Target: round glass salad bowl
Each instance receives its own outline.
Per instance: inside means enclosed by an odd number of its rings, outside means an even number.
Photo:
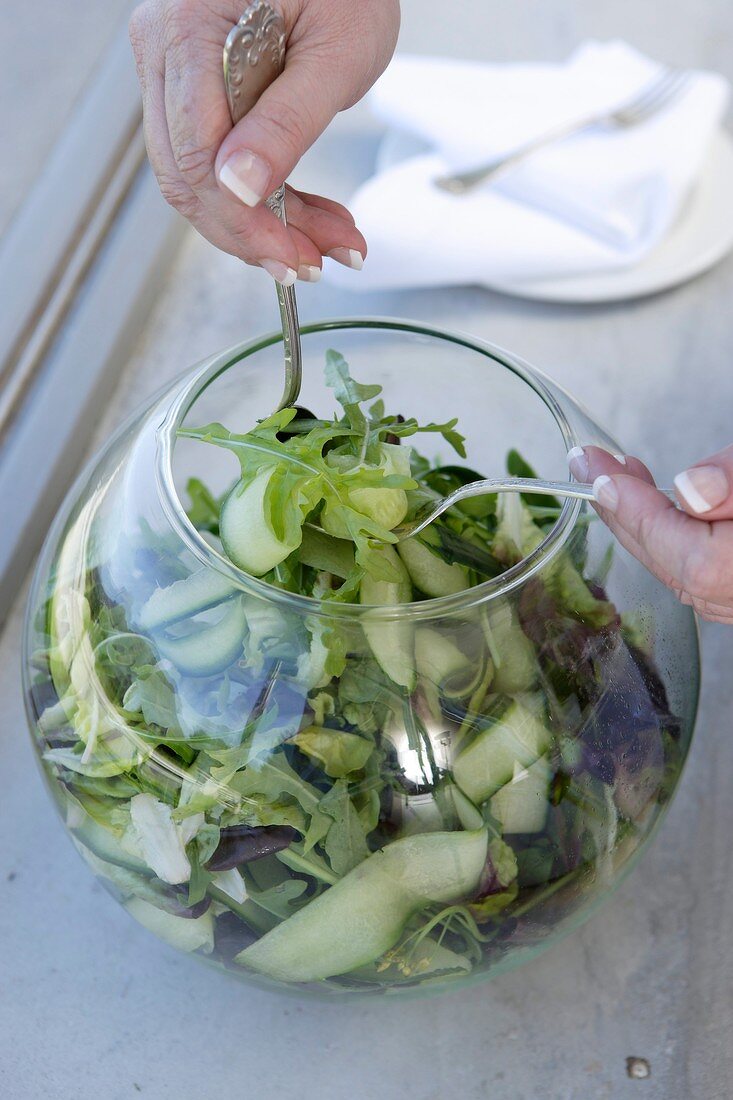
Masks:
[[[103,884],[137,920],[164,940],[262,986],[345,995],[430,991],[477,981],[526,960],[584,920],[634,863],[665,813],[689,749],[698,695],[698,647],[694,616],[621,549],[587,504],[515,496],[467,502],[460,523],[416,562],[405,556],[411,586],[387,585],[388,598],[331,598],[335,561],[310,560],[310,595],[291,578],[278,585],[237,568],[218,538],[217,503],[238,475],[236,454],[207,442],[201,427],[217,422],[246,433],[276,406],[281,377],[282,342],[275,334],[217,354],[167,387],[113,437],[75,484],[48,538],[35,578],[27,619],[25,671],[29,723],[43,773],[76,847]],[[331,418],[335,402],[320,368],[330,347],[343,354],[354,377],[372,386],[406,434],[390,443],[405,448],[417,479],[500,475],[508,453],[515,472],[528,463],[546,478],[565,479],[568,448],[593,442],[621,450],[573,401],[534,369],[490,345],[414,323],[366,319],[318,323],[303,329],[305,380],[301,401],[315,418]],[[406,417],[429,423],[436,415],[456,417],[466,442],[465,466],[452,457],[446,431],[407,439]],[[491,535],[483,549],[474,537],[461,565],[459,531],[478,523]],[[447,578],[462,570],[463,584],[433,585],[426,562]]]

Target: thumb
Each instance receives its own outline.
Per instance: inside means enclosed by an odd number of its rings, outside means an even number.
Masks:
[[[287,178],[304,153],[325,129],[342,106],[341,82],[336,74],[320,68],[317,75],[314,66],[305,59],[296,58],[288,61],[283,72],[265,91],[255,105],[230,132],[222,143],[216,158],[215,169],[218,182],[248,206],[256,206]]]
[[[712,456],[703,460],[679,474],[674,479],[675,490],[681,505],[690,515],[710,521],[726,519],[733,519],[733,444]]]

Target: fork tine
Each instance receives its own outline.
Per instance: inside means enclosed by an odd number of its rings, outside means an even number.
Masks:
[[[661,110],[678,97],[688,83],[689,79],[688,74],[681,74],[678,79],[670,82],[663,94],[661,94],[649,104],[646,105],[643,111],[639,113],[637,121],[641,122],[655,113]]]
[[[616,113],[621,120],[628,123],[637,123],[659,110],[666,103],[676,96],[689,79],[689,74],[682,70],[668,70],[664,75],[642,91],[640,95],[625,106],[621,107]]]
[[[670,74],[670,79],[658,88],[656,94],[649,97],[645,103],[637,107],[637,112],[643,116],[656,110],[676,96],[683,86],[687,83],[690,75],[685,72],[677,71]]]
[[[660,94],[666,94],[666,89],[676,77],[676,72],[672,70],[666,70],[663,74],[652,81],[644,85],[638,93],[619,108],[619,111],[630,115],[640,110],[645,110],[648,103],[656,100]]]

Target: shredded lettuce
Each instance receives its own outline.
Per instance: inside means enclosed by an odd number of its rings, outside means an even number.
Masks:
[[[173,821],[170,807],[149,794],[141,793],[130,800],[130,808],[132,835],[145,861],[162,881],[172,884],[187,882],[191,874],[191,866],[186,851],[186,842],[191,839],[199,825],[203,823],[203,814],[187,818],[179,825]]]

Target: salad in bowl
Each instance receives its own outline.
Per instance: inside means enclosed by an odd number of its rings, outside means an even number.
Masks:
[[[432,989],[480,978],[523,960],[583,918],[619,879],[650,836],[676,786],[690,742],[697,693],[680,690],[669,670],[697,659],[691,617],[656,589],[643,607],[624,563],[588,507],[525,494],[488,495],[458,504],[418,536],[398,542],[393,530],[432,498],[497,470],[474,469],[474,448],[455,417],[437,423],[389,402],[388,388],[357,375],[340,352],[328,347],[317,411],[291,407],[243,426],[231,418],[199,420],[200,395],[244,356],[217,359],[160,397],[113,441],[76,487],[52,534],[37,576],[27,628],[27,692],[30,721],[41,765],[74,843],[95,874],[140,923],[166,941],[261,984],[340,994]],[[532,475],[527,459],[510,446],[504,456],[511,475]],[[525,370],[540,390],[542,378],[492,352],[501,369]],[[186,477],[175,471],[177,448],[186,448]],[[549,387],[541,396],[560,418]]]

